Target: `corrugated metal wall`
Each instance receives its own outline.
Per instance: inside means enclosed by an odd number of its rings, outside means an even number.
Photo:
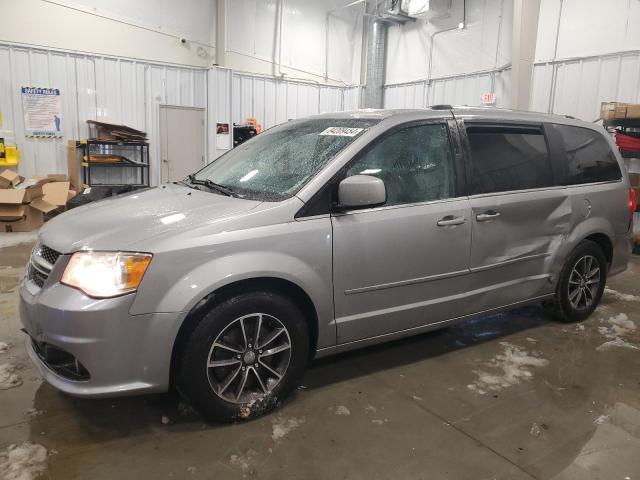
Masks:
[[[271,77],[234,72],[220,67],[213,67],[210,72],[209,86],[210,90],[209,109],[208,118],[213,131],[217,122],[233,124],[244,124],[248,118],[255,118],[265,129],[289,120],[319,113],[333,112],[358,109],[359,100],[359,87],[339,87],[289,80],[277,80]],[[209,159],[215,158],[230,148],[230,135],[215,135],[215,140],[209,143]]]
[[[359,101],[359,87],[335,87],[235,73],[223,68],[204,69],[162,65],[130,60],[0,44],[0,110],[4,115],[3,129],[14,130],[22,156],[18,170],[25,177],[55,173],[67,173],[67,139],[87,138],[86,119],[93,119],[125,124],[146,131],[149,137],[152,184],[158,184],[160,178],[159,105],[208,108],[207,150],[210,161],[231,147],[230,136],[215,136],[215,123],[244,123],[248,117],[255,117],[266,128],[290,119],[318,113],[356,109]],[[20,86],[52,87],[61,89],[63,138],[25,138]],[[113,183],[122,182],[128,171],[111,169],[105,171],[100,181]]]
[[[606,101],[618,101],[634,103],[640,103],[640,51],[630,51],[613,54],[535,63],[534,68],[531,103],[531,110],[543,112],[571,115],[587,121],[592,121],[599,117],[600,103]]]
[[[426,80],[417,82],[389,85],[384,88],[384,108],[424,108],[430,105],[443,104],[477,106],[482,104],[481,96],[485,93],[495,92],[497,96],[496,107],[508,107],[510,103],[510,67],[496,70],[432,79],[430,84]]]
[[[234,123],[244,123],[247,118],[254,117],[266,128],[279,124],[288,120],[321,113],[342,111],[350,107],[352,101],[349,97],[345,103],[345,96],[350,96],[345,87],[338,87],[288,80],[279,81],[272,78],[248,74],[234,73],[232,89],[233,95],[233,102],[232,106]]]
[[[166,104],[196,107],[206,107],[207,94],[206,69],[167,66],[108,57],[85,55],[2,44],[0,48],[0,109],[4,116],[4,129],[15,130],[16,140],[23,156],[18,171],[25,176],[67,172],[67,139],[87,138],[86,119],[96,119],[125,124],[145,131],[149,134],[151,158],[152,182],[157,183],[159,176],[159,124],[158,117],[160,104]],[[25,138],[20,86],[32,86],[60,88],[62,100],[62,124],[64,137],[59,139]]]

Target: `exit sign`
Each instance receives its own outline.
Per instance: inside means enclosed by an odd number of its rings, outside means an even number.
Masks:
[[[496,93],[492,92],[490,93],[486,93],[482,94],[482,100],[483,104],[488,105],[494,105],[496,102]]]

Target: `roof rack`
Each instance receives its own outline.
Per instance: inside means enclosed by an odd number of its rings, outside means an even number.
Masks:
[[[451,110],[453,107],[451,105],[447,104],[441,104],[437,105],[432,105],[430,108],[433,110]]]

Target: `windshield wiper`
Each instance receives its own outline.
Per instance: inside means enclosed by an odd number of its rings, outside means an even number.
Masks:
[[[192,174],[187,177],[190,183],[194,185],[201,185],[230,197],[238,197],[237,193],[230,188],[226,186],[218,184],[209,179],[201,180],[195,178],[195,174]]]

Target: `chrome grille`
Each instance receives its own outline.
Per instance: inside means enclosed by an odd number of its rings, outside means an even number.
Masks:
[[[27,270],[27,279],[34,283],[37,287],[42,288],[61,253],[58,252],[38,242],[33,250]]]
[[[33,255],[39,256],[53,266],[61,254],[49,247],[40,243],[38,243],[34,249]]]
[[[28,266],[27,274],[27,278],[37,285],[40,288],[42,288],[48,276],[38,270],[30,263]]]

